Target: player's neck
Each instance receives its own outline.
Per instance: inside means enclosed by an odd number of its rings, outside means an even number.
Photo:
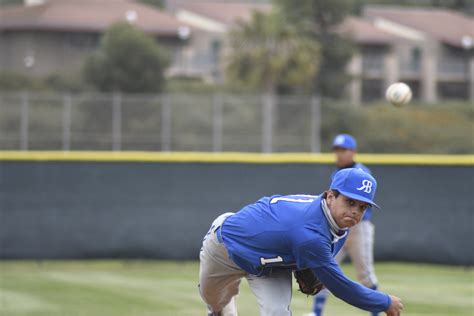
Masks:
[[[357,162],[353,161],[352,162],[343,166],[340,166],[339,169],[353,168],[356,164],[356,163]]]
[[[348,228],[344,229],[340,227],[339,226],[334,219],[328,206],[325,199],[321,199],[321,205],[323,212],[323,213],[327,220],[330,226],[330,229],[333,236],[337,238],[341,238],[346,233],[347,229]]]

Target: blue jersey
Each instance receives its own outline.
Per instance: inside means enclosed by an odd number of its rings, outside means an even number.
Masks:
[[[336,171],[335,170],[331,176],[332,179],[334,176],[339,170],[349,168],[357,168],[362,170],[370,174],[371,174],[371,172],[369,168],[364,165],[360,163],[355,163],[351,165],[346,167],[340,168],[339,167]],[[367,208],[363,217],[362,220],[371,220],[372,216],[372,208]]]
[[[343,233],[339,237],[333,235],[321,205],[321,200],[320,196],[298,195],[285,196],[277,195],[270,197],[265,197],[253,204],[247,206],[225,220],[221,228],[221,237],[231,259],[241,268],[251,274],[259,276],[269,275],[273,269],[299,269],[310,268],[333,294],[352,305],[369,311],[378,312],[386,310],[390,304],[390,297],[383,293],[371,290],[346,278],[333,258],[343,245],[347,234]]]
[[[317,267],[329,263],[342,246],[346,238],[334,243],[330,231],[330,227],[322,211],[320,198],[316,196],[295,195],[285,196],[265,197],[253,204],[247,206],[234,215],[226,219],[221,229],[223,240],[232,260],[244,270],[255,275],[269,274],[274,267],[288,267],[300,269]],[[307,256],[306,250],[315,244],[321,249],[311,257]],[[271,261],[274,263],[262,265],[262,262]]]

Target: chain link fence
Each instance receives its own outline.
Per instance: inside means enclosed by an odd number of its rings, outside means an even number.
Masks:
[[[103,150],[190,151],[299,152],[319,152],[321,148],[320,98],[314,96],[302,97],[277,97],[262,95],[196,94],[132,95],[118,94],[54,94],[23,92],[19,93],[0,93],[0,150]]]
[[[357,107],[344,100],[322,99],[316,96],[282,96],[209,93],[148,95],[144,94],[94,94],[90,93],[70,94],[26,92],[0,92],[0,150],[50,150],[181,151],[294,152],[313,152],[330,151],[332,138],[339,133],[351,133],[358,139],[360,151],[376,153],[408,153],[465,154],[474,153],[474,139],[473,135],[474,117],[473,104],[461,101],[444,101],[438,104],[423,104],[414,102],[402,108],[393,107],[382,101]]]

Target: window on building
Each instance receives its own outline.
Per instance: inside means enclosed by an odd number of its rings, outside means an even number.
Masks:
[[[438,83],[438,89],[439,97],[442,99],[453,99],[468,100],[469,96],[469,86],[467,82],[442,82]]]
[[[219,58],[221,49],[221,42],[218,40],[216,39],[212,41],[210,46],[212,62],[215,64],[216,64],[219,62]]]
[[[420,86],[421,88],[420,81],[418,80],[404,80],[405,83],[411,88],[412,92],[412,99],[414,100],[418,100],[420,97]]]
[[[383,81],[381,80],[363,80],[362,83],[362,101],[367,102],[373,101],[376,100],[383,98]]]
[[[362,69],[364,76],[373,78],[374,77],[382,77],[384,70],[384,57],[386,53],[386,47],[378,45],[371,45],[362,48],[361,52],[362,58]]]
[[[87,49],[97,47],[99,44],[99,37],[97,34],[83,33],[74,33],[70,32],[72,33],[66,33],[65,36],[65,41],[67,45],[73,48],[78,48]]]
[[[411,49],[411,54],[410,61],[411,67],[413,71],[419,71],[421,67],[421,52],[420,48],[416,47]]]

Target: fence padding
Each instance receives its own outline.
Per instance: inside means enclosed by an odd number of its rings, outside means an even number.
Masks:
[[[265,195],[301,193],[316,194],[327,188],[333,167],[329,164],[305,164],[285,163],[279,164],[138,162],[0,161],[0,258],[133,258],[196,259],[204,236],[212,220],[222,212],[235,211]],[[474,260],[472,248],[474,177],[473,166],[435,166],[369,165],[380,183],[376,199],[383,209],[375,212],[374,221],[376,228],[376,260],[399,260],[472,265]]]

